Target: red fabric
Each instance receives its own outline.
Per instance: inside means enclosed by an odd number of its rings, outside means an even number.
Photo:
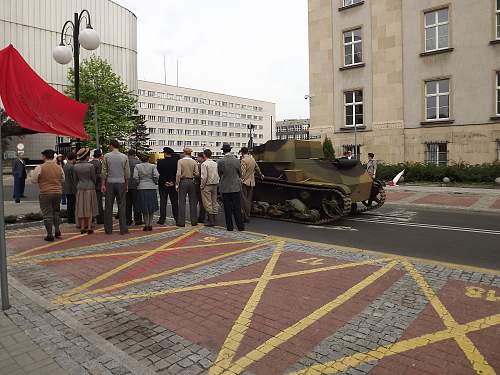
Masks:
[[[86,139],[90,138],[85,131],[83,123],[87,113],[88,105],[76,101],[59,92],[48,84],[30,67],[19,53],[13,46],[9,45],[8,47],[0,51],[0,95],[7,114],[22,127],[43,133],[49,133],[77,138]]]

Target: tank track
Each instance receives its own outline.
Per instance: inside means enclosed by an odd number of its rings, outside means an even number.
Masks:
[[[339,217],[335,218],[326,218],[314,221],[309,221],[301,220],[293,218],[287,218],[273,217],[266,215],[259,215],[252,213],[252,216],[262,218],[291,222],[303,224],[316,225],[322,225],[332,223],[342,218],[350,215],[352,201],[350,196],[343,193],[339,190],[335,189],[342,197],[343,201],[343,211]],[[264,184],[276,187],[292,188],[296,188],[302,190],[306,190],[312,192],[321,192],[328,193],[332,191],[332,189],[303,186],[299,186],[295,187],[292,185],[285,183],[276,182],[270,181],[261,181],[260,184]]]
[[[378,209],[384,205],[386,198],[386,192],[384,188],[385,183],[382,182],[378,180],[377,179],[374,183],[373,188],[377,188],[377,193],[373,195],[376,195],[380,194],[379,198],[380,198],[378,203],[377,201],[375,205],[367,206],[363,204],[361,208],[359,207],[358,206],[356,214],[361,214],[365,212],[370,211],[377,209]]]

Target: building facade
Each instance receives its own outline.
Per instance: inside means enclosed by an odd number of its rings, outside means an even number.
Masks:
[[[145,118],[149,134],[151,149],[155,152],[162,152],[164,147],[169,147],[180,153],[184,147],[190,147],[195,152],[200,152],[207,148],[212,150],[216,156],[222,155],[221,147],[223,143],[229,143],[237,151],[248,144],[250,133],[249,126],[254,125],[252,132],[254,145],[258,145],[270,140],[275,119],[275,104],[270,102],[256,100],[192,89],[145,81],[138,81],[139,113]]]
[[[330,135],[338,154],[357,145],[364,161],[368,152],[375,153],[377,159],[390,163],[406,161],[427,162],[441,165],[464,162],[476,163],[500,161],[500,0],[484,0],[480,1],[460,0],[449,1],[435,0],[407,1],[399,0],[309,0],[310,80],[311,137]]]
[[[309,140],[309,119],[290,119],[276,122],[276,138],[280,140],[292,139],[303,140]]]
[[[49,1],[31,0],[0,0],[0,49],[12,44],[35,71],[46,81],[58,90],[62,92],[67,84],[67,72],[72,63],[62,66],[55,62],[52,57],[52,50],[59,44],[61,29],[66,20],[73,20],[73,13],[87,9],[90,13],[92,26],[100,35],[101,43],[98,49],[90,52],[81,48],[81,61],[93,54],[97,55],[105,59],[112,65],[114,72],[118,74],[131,90],[137,91],[137,20],[135,15],[125,8],[109,0],[53,0]],[[32,159],[39,159],[41,150],[54,147],[59,141],[56,136],[45,134],[25,136],[21,141],[25,144],[25,155]],[[10,148],[15,147],[18,141],[10,142]]]

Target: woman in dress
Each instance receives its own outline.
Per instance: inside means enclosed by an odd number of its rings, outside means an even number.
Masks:
[[[92,218],[97,216],[97,197],[95,188],[96,184],[96,174],[94,165],[89,162],[90,152],[90,148],[81,148],[77,154],[77,163],[74,167],[74,176],[77,189],[75,214],[81,229],[82,234],[86,233],[90,234],[93,233],[93,227]]]
[[[137,199],[137,204],[139,212],[143,215],[145,225],[143,229],[145,231],[152,231],[152,225],[154,213],[159,209],[157,194],[156,193],[159,175],[155,164],[149,163],[149,156],[145,154],[140,156],[141,163],[136,165],[134,170],[133,177],[138,183],[137,192],[138,190]]]

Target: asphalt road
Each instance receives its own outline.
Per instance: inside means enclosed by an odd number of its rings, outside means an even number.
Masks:
[[[386,205],[379,210],[348,218],[332,225],[322,226],[303,225],[264,219],[255,219],[247,226],[247,230],[297,239],[338,245],[399,255],[409,256],[458,264],[500,270],[500,215],[492,213],[411,207],[400,207],[393,205]],[[27,200],[37,200],[38,188],[28,183],[26,189]],[[12,195],[12,186],[5,186],[5,199],[9,200]],[[225,219],[219,214],[218,223],[223,224]]]

